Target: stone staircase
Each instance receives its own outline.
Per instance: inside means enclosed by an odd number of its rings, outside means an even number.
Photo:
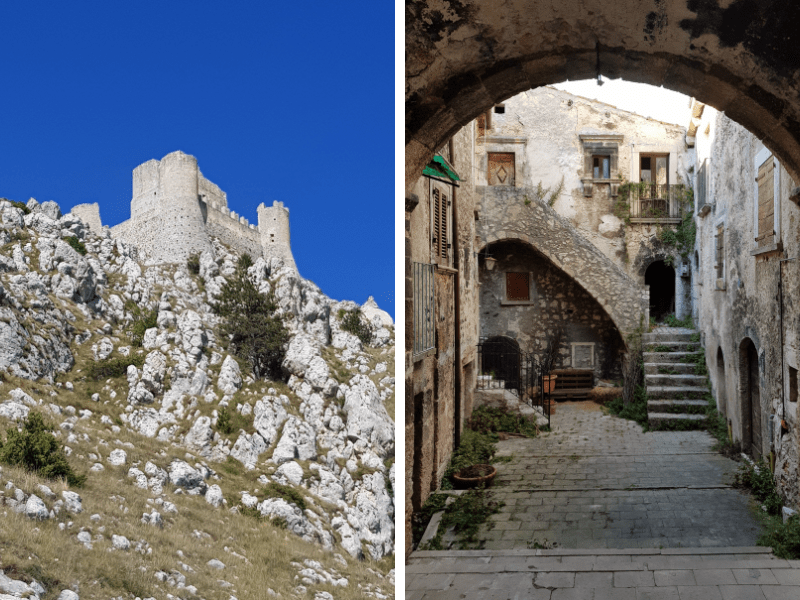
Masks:
[[[643,334],[645,382],[648,398],[648,422],[652,429],[694,426],[701,427],[706,420],[705,409],[707,404],[703,397],[708,391],[708,377],[694,375],[694,364],[686,361],[687,357],[697,354],[701,343],[692,341],[697,334],[696,330],[685,328],[658,327],[654,332]]]

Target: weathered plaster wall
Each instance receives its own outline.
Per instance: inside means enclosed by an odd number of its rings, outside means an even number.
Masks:
[[[482,247],[495,242],[514,239],[524,241],[542,253],[567,275],[575,280],[599,303],[622,333],[626,334],[638,327],[641,315],[646,311],[646,304],[643,300],[643,288],[637,285],[621,268],[578,232],[571,222],[543,203],[531,199],[526,205],[526,196],[530,197],[534,190],[501,186],[477,187],[477,191],[481,196],[477,233]]]
[[[781,259],[797,257],[800,253],[798,206],[788,199],[795,184],[782,167],[780,171],[780,213],[782,250],[754,255],[755,156],[762,146],[755,136],[714,109],[706,107],[697,136],[698,163],[709,157],[708,178],[710,213],[698,218],[697,246],[698,266],[693,276],[694,294],[698,299],[698,321],[703,334],[712,386],[720,409],[731,423],[734,439],[746,442],[749,419],[743,399],[745,391],[741,382],[744,368],[740,361],[740,347],[746,338],[752,340],[758,350],[761,412],[762,453],[767,456],[772,449],[776,454],[776,474],[782,493],[796,506],[800,499],[798,484],[798,402],[790,402],[788,367],[798,368],[800,265],[797,260],[780,264]],[[724,228],[725,250],[723,278],[717,279],[715,253],[716,235],[719,225]],[[724,356],[724,375],[717,360],[719,348]],[[779,419],[770,438],[770,419]],[[788,432],[781,432],[780,419],[787,421]],[[783,294],[779,289],[780,269],[783,273]],[[781,325],[781,302],[784,315]]]
[[[624,346],[616,327],[602,307],[577,283],[558,269],[543,256],[524,244],[512,241],[493,244],[490,250],[497,261],[492,271],[482,268],[480,272],[480,313],[481,317],[480,330],[481,337],[505,336],[515,339],[523,352],[531,353],[540,358],[549,338],[559,326],[563,331],[563,339],[556,368],[586,367],[572,364],[572,343],[594,343],[594,363],[592,367],[596,378],[620,376],[619,352]],[[529,304],[511,304],[506,301],[504,282],[507,272],[527,272],[531,274],[534,290]],[[607,353],[611,353],[613,365],[604,375],[602,367]]]
[[[545,199],[561,215],[568,219],[581,234],[635,280],[644,283],[644,272],[652,261],[663,259],[670,250],[657,240],[655,224],[628,223],[614,214],[615,198],[611,196],[609,184],[595,183],[591,197],[584,196],[584,146],[579,136],[612,134],[624,136],[618,144],[617,173],[610,173],[625,181],[640,181],[639,155],[652,153],[669,154],[669,184],[690,183],[689,169],[693,166],[693,157],[685,143],[686,128],[646,118],[597,101],[586,99],[554,88],[544,87],[518,94],[504,102],[504,113],[491,113],[491,128],[476,141],[476,184],[487,186],[487,152],[517,152],[516,188],[526,188],[525,195],[531,200],[540,188],[546,190]],[[492,207],[485,202],[481,212],[491,211]],[[559,196],[553,197],[562,180],[563,185]]]

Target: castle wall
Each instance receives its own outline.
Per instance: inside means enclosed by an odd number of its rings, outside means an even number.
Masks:
[[[198,182],[198,192],[201,199],[203,201],[208,205],[215,204],[220,207],[227,207],[227,196],[225,192],[221,190],[218,186],[204,177],[202,173],[198,172],[199,177]]]
[[[262,255],[261,241],[258,228],[251,225],[242,217],[224,207],[219,207],[209,204],[206,208],[206,229],[209,236],[217,237],[223,243],[240,253],[248,253],[254,260]]]
[[[282,258],[286,264],[296,269],[295,262],[291,250],[289,220],[289,210],[285,208],[282,202],[274,201],[272,207],[267,207],[264,203],[260,204],[257,210],[259,222],[259,230],[264,258],[277,257]]]
[[[98,203],[87,203],[74,206],[70,212],[83,220],[89,227],[92,231],[98,234],[102,231],[102,224],[100,216]]]

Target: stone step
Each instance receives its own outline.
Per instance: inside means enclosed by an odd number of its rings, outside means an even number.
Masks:
[[[664,342],[693,342],[693,336],[696,336],[696,332],[682,332],[661,332],[645,333],[641,336],[644,344],[656,344]]]
[[[693,386],[685,385],[683,386],[647,386],[647,392],[649,397],[655,399],[702,399],[705,394],[709,392],[707,386]]]
[[[643,350],[646,352],[694,352],[699,350],[700,344],[699,342],[667,341],[668,342],[648,343],[643,343]]]
[[[650,399],[647,403],[648,414],[653,413],[675,413],[700,414],[704,412],[708,405],[705,400],[689,400],[667,399]]]
[[[648,411],[648,422],[651,428],[657,429],[660,428],[670,429],[679,425],[687,425],[701,427],[706,422],[706,415],[699,414],[677,413],[656,413]]]
[[[643,356],[645,365],[657,363],[681,363],[688,359],[688,357],[698,354],[697,352],[643,352]]]
[[[645,362],[644,366],[645,370],[645,374],[665,374],[661,371],[673,371],[677,374],[686,374],[690,375],[694,374],[694,364],[690,363],[676,362]]]
[[[649,392],[651,387],[666,386],[690,386],[705,387],[708,380],[707,376],[703,376],[692,374],[645,374],[645,383]]]

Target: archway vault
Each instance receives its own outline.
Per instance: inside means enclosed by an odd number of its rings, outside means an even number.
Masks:
[[[504,241],[520,241],[531,247],[577,283],[592,296],[609,316],[623,339],[637,328],[645,311],[642,287],[634,281],[595,246],[576,231],[569,221],[544,204],[534,202],[527,206],[524,218],[515,208],[513,203],[495,201],[491,194],[496,191],[487,187],[484,205],[493,205],[493,210],[483,210],[476,232],[480,241],[476,250],[481,251],[491,244]]]
[[[723,112],[756,135],[777,155],[795,181],[800,181],[800,33],[795,24],[800,21],[800,4],[787,0],[566,0],[551,2],[533,0],[406,0],[406,186],[412,186],[437,148],[458,130],[494,104],[527,89],[569,80],[592,78],[599,72],[604,76],[657,85],[691,95]]]

